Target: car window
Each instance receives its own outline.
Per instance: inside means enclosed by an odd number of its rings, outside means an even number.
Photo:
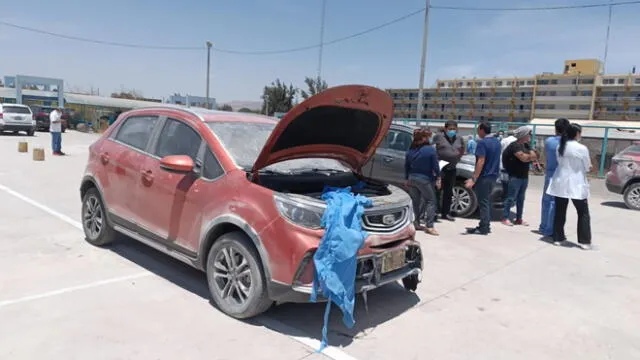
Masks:
[[[206,179],[211,180],[215,179],[224,174],[224,172],[220,164],[217,159],[209,148],[206,149],[205,155],[203,164],[202,177]]]
[[[157,143],[155,154],[161,158],[170,155],[189,155],[195,162],[201,143],[201,137],[193,128],[180,121],[172,119],[167,119],[166,123],[165,123]]]
[[[389,144],[389,148],[395,150],[406,152],[409,148],[411,144],[412,140],[412,135],[403,131],[396,131],[396,135],[393,139],[393,141]]]
[[[127,119],[120,127],[115,138],[118,141],[141,150],[145,150],[158,118],[154,116],[135,116]]]
[[[4,113],[8,113],[27,114],[31,114],[31,112],[29,108],[16,106],[3,106],[2,111]]]
[[[640,153],[640,145],[633,145],[623,150],[621,154],[636,153]]]
[[[387,149],[390,148],[390,145],[393,141],[397,133],[393,130],[389,130],[387,134],[384,138],[382,142],[380,143],[379,148],[383,148]]]

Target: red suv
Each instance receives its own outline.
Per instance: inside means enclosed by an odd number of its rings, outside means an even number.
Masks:
[[[325,186],[346,187],[365,182],[354,191],[371,198],[374,205],[366,210],[361,223],[369,235],[359,253],[355,291],[366,291],[401,279],[408,290],[416,290],[422,267],[422,254],[419,244],[414,240],[413,213],[410,198],[399,188],[363,177],[360,171],[387,133],[392,120],[392,101],[385,92],[368,86],[351,85],[332,88],[310,98],[290,111],[279,121],[257,115],[165,106],[133,110],[125,113],[91,146],[88,163],[81,187],[83,225],[87,241],[95,245],[106,245],[115,239],[117,233],[124,234],[206,272],[212,299],[221,310],[235,318],[248,318],[264,312],[274,303],[308,301],[314,274],[313,256],[323,234],[320,222],[326,204],[319,198]]]

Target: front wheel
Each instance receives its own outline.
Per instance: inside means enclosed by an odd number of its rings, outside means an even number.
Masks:
[[[417,289],[419,282],[420,284],[420,279],[418,275],[416,274],[414,275],[410,275],[402,279],[403,285],[406,290],[409,291],[415,292]]]
[[[477,209],[478,205],[477,197],[474,191],[465,187],[463,182],[459,182],[454,185],[453,190],[453,197],[452,201],[451,212],[457,217],[467,218],[473,215]]]
[[[633,183],[626,188],[624,194],[624,201],[627,207],[634,210],[640,210],[640,183]]]
[[[96,188],[90,188],[83,197],[82,212],[82,223],[86,241],[95,246],[104,246],[114,241],[116,237],[116,233],[112,226],[109,224],[104,204],[99,193]]]
[[[273,302],[268,297],[265,278],[259,256],[255,248],[248,238],[241,232],[226,233],[214,243],[208,254],[206,270],[209,288],[213,301],[218,308],[228,315],[238,319],[251,318],[264,312],[270,308]]]
[[[26,132],[27,136],[34,136],[35,131],[34,130],[30,130]]]

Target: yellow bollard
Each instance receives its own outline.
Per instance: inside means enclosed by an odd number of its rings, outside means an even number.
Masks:
[[[45,153],[43,148],[34,148],[33,151],[33,160],[36,161],[44,161],[45,159]]]
[[[29,152],[28,151],[28,143],[26,142],[19,142],[18,145],[18,152],[23,153]]]

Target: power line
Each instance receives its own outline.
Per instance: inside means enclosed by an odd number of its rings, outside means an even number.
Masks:
[[[432,9],[447,10],[481,11],[547,11],[556,10],[577,9],[592,8],[627,5],[640,4],[640,1],[621,1],[619,2],[613,2],[589,4],[577,5],[562,5],[554,6],[532,7],[498,7],[494,8],[484,7],[474,7],[452,6],[431,6]]]
[[[270,55],[291,53],[309,50],[350,40],[387,27],[403,21],[416,15],[421,14],[425,11],[425,7],[389,21],[353,34],[316,44],[283,49],[250,51],[237,50],[212,47],[212,50],[216,52],[238,55]],[[205,50],[204,46],[178,46],[137,44],[95,39],[63,34],[15,24],[0,20],[0,24],[9,27],[17,29],[64,39],[110,46],[141,49],[183,51]],[[604,7],[640,4],[640,0],[633,1],[624,1],[601,3],[578,5],[569,5],[534,7],[496,7],[492,8],[486,7],[476,7],[442,6],[434,5],[430,6],[431,9],[461,11],[545,11]]]
[[[269,55],[299,52],[318,48],[324,45],[331,45],[353,39],[384,28],[403,21],[411,17],[424,12],[424,7],[422,9],[415,11],[365,30],[318,44],[275,50],[253,51],[232,50],[222,48],[212,47],[212,50],[221,53],[240,55]],[[139,44],[127,43],[93,39],[75,36],[57,33],[15,24],[0,20],[0,25],[4,25],[10,27],[22,30],[55,37],[84,42],[111,46],[142,49],[161,50],[176,50],[180,51],[195,50],[204,50],[205,48],[201,46],[176,46],[154,45]]]

